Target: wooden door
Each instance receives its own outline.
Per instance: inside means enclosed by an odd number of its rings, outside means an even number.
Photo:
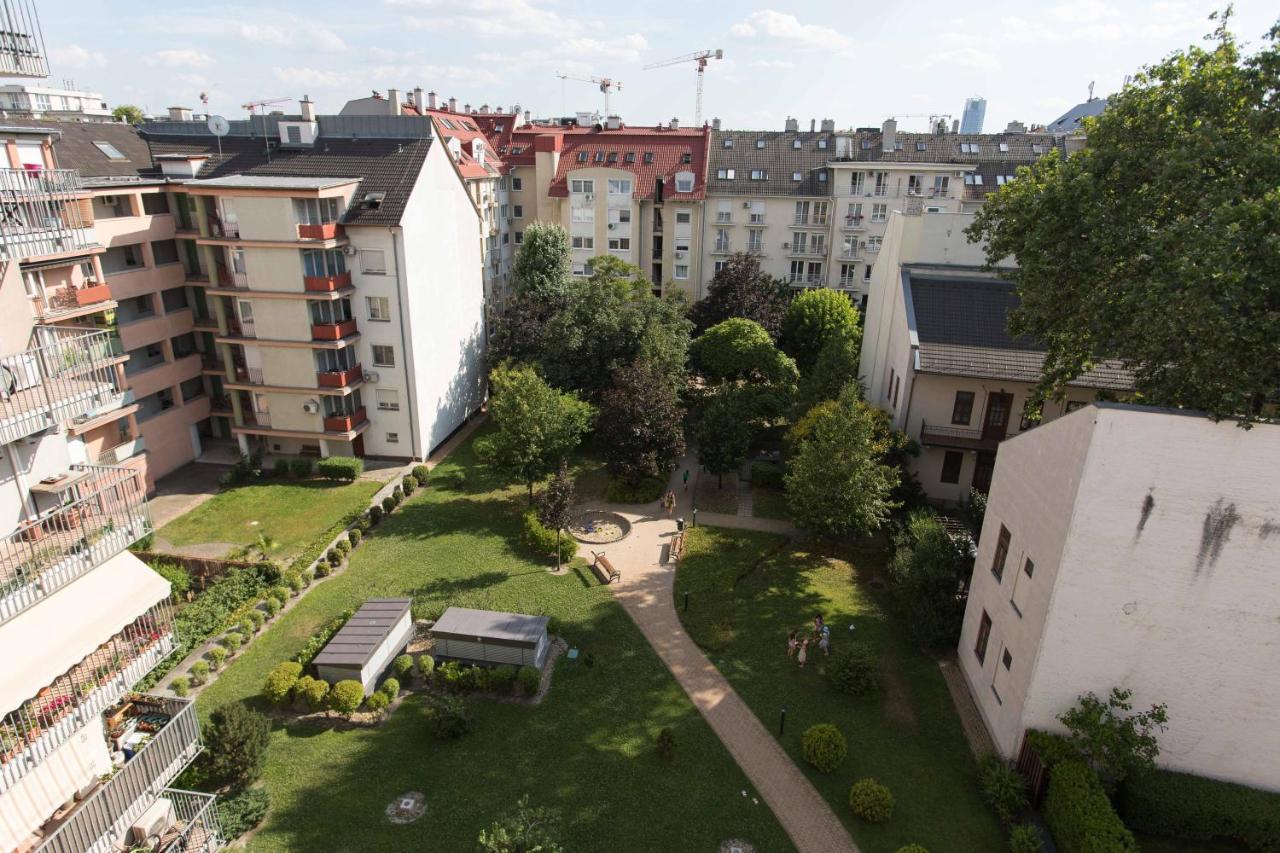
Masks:
[[[992,479],[995,461],[995,453],[989,452],[978,452],[974,472],[972,484],[973,488],[984,493],[989,491]]]
[[[999,441],[1005,439],[1012,411],[1013,395],[1008,393],[991,393],[988,397],[987,406],[983,423],[982,439]]]

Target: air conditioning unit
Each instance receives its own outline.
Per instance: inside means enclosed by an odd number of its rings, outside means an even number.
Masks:
[[[685,259],[687,253],[683,251],[676,251],[674,254],[675,259],[679,260],[680,259]]]
[[[792,244],[789,242],[784,242],[782,246],[783,249],[788,250],[792,248]]]
[[[584,195],[584,200],[588,202],[594,202],[595,198],[594,194],[589,193]]]
[[[751,207],[751,203],[749,202],[743,202],[742,205],[743,209],[750,209]]]
[[[343,245],[342,250],[343,254],[347,256],[354,256],[358,253],[358,249],[354,246],[350,244],[348,244],[344,246]]]
[[[304,413],[311,414],[316,414],[319,410],[319,405],[313,401],[305,401],[302,406]]]
[[[615,230],[618,224],[614,223],[609,223],[608,225],[608,229],[611,230]]]
[[[372,372],[364,372],[361,379],[365,382],[375,383],[379,381],[379,374]]]
[[[135,845],[144,845],[149,838],[163,834],[174,822],[174,812],[172,800],[166,798],[158,798],[130,827],[131,843]]]

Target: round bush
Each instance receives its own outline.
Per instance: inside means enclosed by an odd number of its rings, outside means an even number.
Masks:
[[[329,694],[329,704],[332,709],[348,717],[359,708],[364,699],[364,692],[363,687],[359,681],[349,679],[340,681],[334,685]]]
[[[293,591],[287,583],[272,587],[268,594],[283,602],[287,602],[292,595]]]
[[[518,670],[517,677],[517,681],[521,693],[527,696],[531,696],[537,693],[541,682],[541,674],[539,670],[530,666],[523,666]]]
[[[847,758],[848,749],[846,737],[833,724],[821,723],[809,727],[802,735],[802,754],[806,761],[822,772],[829,773],[837,769]]]
[[[419,486],[426,486],[429,476],[429,468],[424,464],[414,466],[411,473]]]
[[[472,727],[472,719],[469,706],[463,697],[453,694],[445,694],[433,698],[427,710],[427,717],[429,728],[436,737],[442,739],[455,739],[468,733]]]
[[[213,646],[207,653],[212,667],[215,671],[220,669],[223,665],[228,655],[227,649],[220,646]]]
[[[311,711],[320,711],[325,707],[329,686],[325,681],[308,676],[303,676],[295,685],[294,691],[295,701],[303,701]]]
[[[180,675],[173,678],[170,684],[170,688],[175,695],[179,697],[184,697],[188,695],[191,683],[189,677]]]
[[[1011,824],[1029,805],[1026,786],[1022,776],[1006,761],[998,755],[991,754],[985,757],[980,763],[979,786],[983,799],[993,810],[1003,824]]]
[[[879,663],[873,650],[866,643],[853,641],[836,653],[827,668],[828,679],[833,689],[851,696],[863,696],[877,691],[880,687],[880,676]]]
[[[413,660],[411,656],[407,654],[403,654],[396,657],[393,661],[392,666],[395,673],[396,677],[402,680],[407,678],[411,674],[413,667]]]
[[[400,683],[398,679],[394,677],[389,677],[382,682],[378,690],[383,693],[390,699],[396,698],[400,690]]]
[[[273,704],[283,704],[289,697],[301,675],[302,665],[293,661],[285,661],[273,668],[266,678],[263,689],[263,697]]]
[[[274,617],[282,608],[281,603],[273,597],[269,596],[263,600],[262,604],[265,611],[270,617]]]
[[[314,569],[314,574],[316,578],[325,578],[330,574],[331,569],[327,561],[322,559],[316,565]]]
[[[380,713],[384,712],[390,703],[390,698],[386,693],[378,691],[373,693],[365,699],[365,706],[366,710],[376,713]]]
[[[329,551],[326,558],[329,565],[335,569],[340,566],[343,560],[343,556],[341,552],[335,549]]]
[[[355,527],[348,532],[348,541],[351,548],[356,547],[360,542],[363,536],[362,530],[358,527]]]
[[[227,633],[221,638],[220,642],[230,653],[234,654],[243,644],[243,637],[240,633],[232,631]]]
[[[203,660],[198,660],[193,662],[189,670],[189,674],[194,685],[203,684],[208,678],[210,668],[208,662]]]
[[[376,526],[384,516],[385,512],[384,508],[379,505],[374,505],[369,508],[367,516],[371,525]]]
[[[393,489],[391,496],[398,505],[403,500],[404,494],[402,487],[399,485],[395,485]]]
[[[433,657],[428,654],[424,654],[419,657],[417,661],[419,672],[424,679],[430,679],[435,668],[435,662]]]
[[[355,523],[354,529],[366,534],[371,528],[372,524],[367,513],[360,516]]]
[[[419,484],[415,477],[411,475],[405,475],[402,479],[401,485],[404,495],[409,496],[415,491]]]
[[[892,816],[895,806],[895,800],[887,787],[871,778],[865,778],[854,783],[850,790],[849,801],[854,813],[866,820],[877,823],[889,820]]]
[[[1034,824],[1027,823],[1018,825],[1012,827],[1009,834],[1009,845],[1011,853],[1041,853],[1043,846],[1042,838],[1038,829]]]
[[[516,681],[517,671],[513,665],[500,665],[489,672],[489,689],[497,693],[508,694],[512,691]]]
[[[345,556],[351,551],[351,544],[348,538],[344,537],[337,540],[334,544],[334,550]]]
[[[305,588],[306,583],[301,574],[290,574],[287,579],[287,584],[292,595],[297,595]]]
[[[391,496],[387,496],[382,500],[381,507],[384,514],[388,514],[396,507],[396,500]]]
[[[236,627],[243,636],[250,636],[256,631],[256,627],[252,619],[247,615],[237,623]]]

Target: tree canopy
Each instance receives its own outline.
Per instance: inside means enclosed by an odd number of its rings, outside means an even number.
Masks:
[[[802,374],[806,374],[815,364],[823,348],[834,336],[858,334],[859,314],[846,295],[827,288],[813,288],[801,293],[788,307],[783,322],[781,343],[784,350],[794,358]]]
[[[797,395],[797,410],[804,412],[822,401],[836,399],[847,384],[858,381],[862,329],[858,326],[838,328],[829,338],[820,350],[813,367],[801,378]]]
[[[612,386],[602,396],[598,426],[600,434],[605,438],[605,461],[611,473],[633,486],[648,478],[661,477],[684,452],[683,412],[677,395],[668,378],[643,360],[615,370]]]
[[[708,288],[707,295],[694,306],[693,319],[700,333],[730,318],[741,318],[755,321],[776,340],[780,335],[789,297],[788,287],[782,279],[772,277],[762,270],[758,258],[745,252],[729,255],[724,265],[714,276]]]
[[[541,302],[554,303],[563,297],[569,284],[571,268],[569,238],[564,228],[555,224],[535,221],[528,224],[523,231],[521,245],[515,256],[512,275],[517,295],[528,295]]]
[[[895,547],[889,570],[898,597],[909,616],[910,630],[919,644],[930,651],[953,648],[958,641],[966,607],[966,590],[973,567],[969,536],[953,537],[931,509],[918,509],[911,512],[902,531],[895,536]]]
[[[1010,330],[1043,342],[1047,349],[1038,395],[1061,399],[1066,383],[1105,359],[1119,359],[1134,369],[1140,397],[1155,404],[1201,409],[1215,416],[1254,419],[1280,386],[1280,197],[1280,98],[1280,25],[1270,30],[1256,54],[1244,57],[1224,15],[1207,48],[1191,46],[1144,70],[1108,103],[1105,113],[1086,121],[1087,146],[1065,158],[1052,151],[989,198],[967,233],[972,241],[985,240],[989,263],[1013,255],[1018,268],[1010,273],[1022,301],[1011,317]]]
[[[719,484],[723,486],[723,475],[737,470],[746,459],[757,428],[752,402],[743,394],[741,389],[726,384],[719,387],[706,403],[694,430],[697,442],[699,462],[708,472],[717,475]]]
[[[734,381],[764,382],[782,384],[794,384],[798,378],[798,372],[794,361],[776,347],[768,332],[757,321],[741,318],[731,318],[716,324],[692,342],[690,354],[695,367],[709,382]]]
[[[556,531],[556,545],[557,571],[561,566],[561,550],[560,546],[562,531],[571,525],[573,514],[573,507],[576,500],[576,491],[574,482],[569,472],[567,462],[562,459],[556,473],[538,499],[538,519],[543,525]]]
[[[141,124],[144,120],[144,113],[138,106],[131,104],[122,104],[115,107],[112,111],[112,116],[131,125],[136,125]]]

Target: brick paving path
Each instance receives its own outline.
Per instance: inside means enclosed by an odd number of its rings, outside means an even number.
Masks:
[[[609,559],[621,573],[621,581],[613,585],[614,593],[779,820],[800,853],[857,853],[856,845],[830,807],[741,698],[685,632],[676,614],[673,597],[674,565],[665,562],[668,542],[677,525],[654,505],[648,507],[610,508],[621,511],[632,521],[632,532],[626,539],[608,546]],[[678,497],[676,516],[690,517],[692,486],[686,494],[673,475],[672,486]],[[772,520],[724,516],[744,528],[778,530]],[[699,470],[692,455],[677,466],[676,471]]]

